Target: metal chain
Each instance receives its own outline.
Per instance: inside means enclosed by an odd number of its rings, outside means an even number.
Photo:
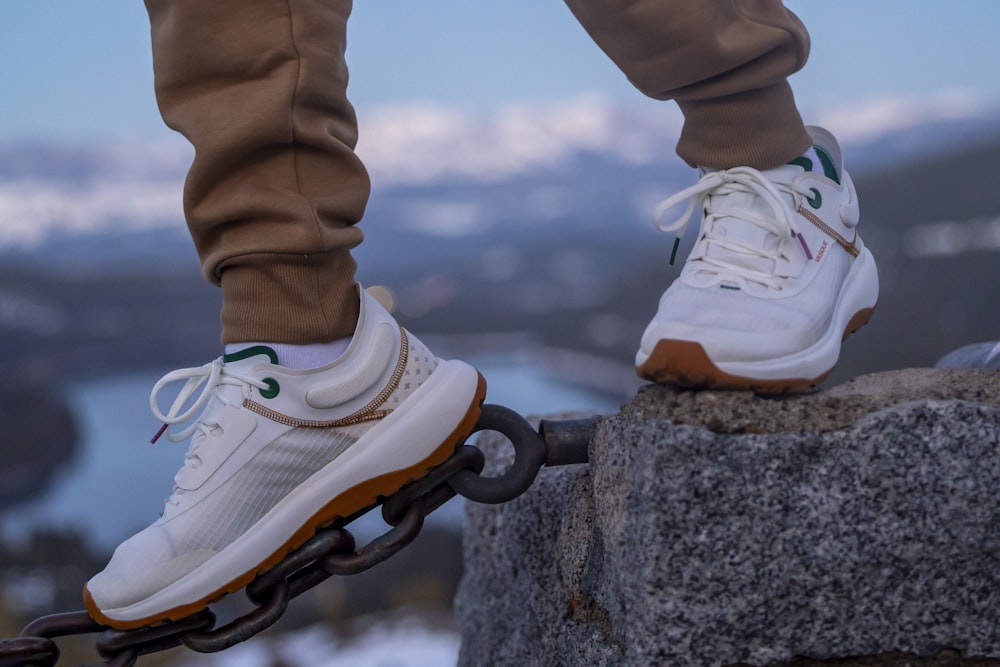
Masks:
[[[462,444],[451,457],[420,480],[410,484],[382,502],[382,517],[392,528],[360,549],[344,526],[369,510],[333,527],[323,529],[301,547],[246,586],[245,593],[255,609],[216,629],[216,615],[209,609],[154,627],[123,631],[110,629],[94,621],[84,610],[40,617],[27,625],[16,639],[0,639],[0,667],[55,667],[61,654],[54,638],[100,633],[94,644],[97,653],[108,667],[132,667],[139,657],[183,645],[197,652],[218,652],[257,635],[280,618],[291,600],[333,575],[342,576],[360,573],[391,557],[418,536],[427,515],[458,494],[480,503],[506,503],[530,489],[541,467],[588,462],[588,448],[600,418],[555,421],[543,420],[537,432],[522,416],[506,407],[486,404],[474,431],[497,431],[513,444],[514,460],[499,477],[481,476],[486,461],[483,452],[473,445]]]

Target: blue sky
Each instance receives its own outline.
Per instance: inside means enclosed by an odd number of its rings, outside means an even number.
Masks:
[[[349,37],[349,63],[352,73],[351,97],[361,112],[380,105],[419,101],[479,110],[516,103],[549,102],[596,91],[622,104],[653,104],[642,99],[590,41],[560,0],[357,0]],[[0,0],[0,131],[0,140],[52,136],[74,140],[119,135],[144,137],[164,134],[153,99],[148,27],[142,0]],[[993,102],[1000,101],[1000,48],[994,27],[1000,23],[1000,3],[993,0],[875,0],[790,0],[787,4],[803,18],[813,35],[813,53],[807,68],[792,80],[804,109],[832,103],[847,104],[880,95],[921,96],[945,90],[963,90]]]

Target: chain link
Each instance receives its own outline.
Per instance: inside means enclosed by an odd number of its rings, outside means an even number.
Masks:
[[[218,652],[257,635],[280,618],[291,600],[330,577],[357,574],[383,562],[410,543],[419,533],[427,515],[458,494],[476,502],[501,503],[514,499],[529,489],[542,466],[584,463],[588,461],[587,450],[599,422],[598,418],[577,420],[543,421],[538,432],[519,414],[503,406],[485,405],[475,431],[497,431],[513,444],[514,460],[498,477],[481,476],[486,461],[482,450],[472,445],[462,444],[450,458],[421,479],[405,487],[382,503],[382,516],[391,529],[358,550],[353,536],[344,527],[349,521],[322,530],[271,569],[255,578],[244,590],[255,609],[216,629],[216,616],[210,609],[155,627],[121,631],[102,626],[83,611],[47,615],[30,622],[16,639],[0,639],[0,667],[55,667],[61,654],[54,638],[100,633],[95,643],[96,652],[108,667],[132,667],[139,657],[183,645],[197,652]]]
[[[0,667],[14,667],[34,665],[54,665],[59,657],[59,648],[52,640],[46,638],[29,636],[12,639],[6,639],[0,640]]]

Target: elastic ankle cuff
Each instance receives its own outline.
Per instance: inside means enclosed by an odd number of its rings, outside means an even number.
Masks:
[[[357,322],[359,309],[358,294],[354,279],[356,265],[349,252],[339,251],[315,255],[259,254],[241,256],[238,264],[223,268],[221,282],[223,301],[221,318],[223,326],[222,340],[224,344],[252,341],[298,344],[326,342],[353,335]]]
[[[772,86],[724,97],[704,100],[677,100],[686,119],[676,152],[689,164],[721,169],[739,166],[747,166],[762,170],[777,167],[800,155],[808,149],[812,143],[795,104],[793,93],[786,80]]]

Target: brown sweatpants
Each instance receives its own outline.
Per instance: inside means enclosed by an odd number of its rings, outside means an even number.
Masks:
[[[356,266],[349,251],[363,239],[356,224],[363,215],[370,189],[367,172],[353,151],[357,137],[356,115],[346,96],[348,76],[344,55],[351,0],[145,0],[151,23],[156,95],[165,123],[188,138],[196,150],[183,195],[185,213],[206,277],[222,286],[223,342],[313,343],[351,335],[359,309],[353,279]],[[677,153],[689,163],[721,168],[739,165],[768,169],[803,153],[810,145],[786,78],[806,62],[809,38],[800,21],[777,0],[565,0],[589,34],[643,93],[657,99],[675,99],[686,118]]]

